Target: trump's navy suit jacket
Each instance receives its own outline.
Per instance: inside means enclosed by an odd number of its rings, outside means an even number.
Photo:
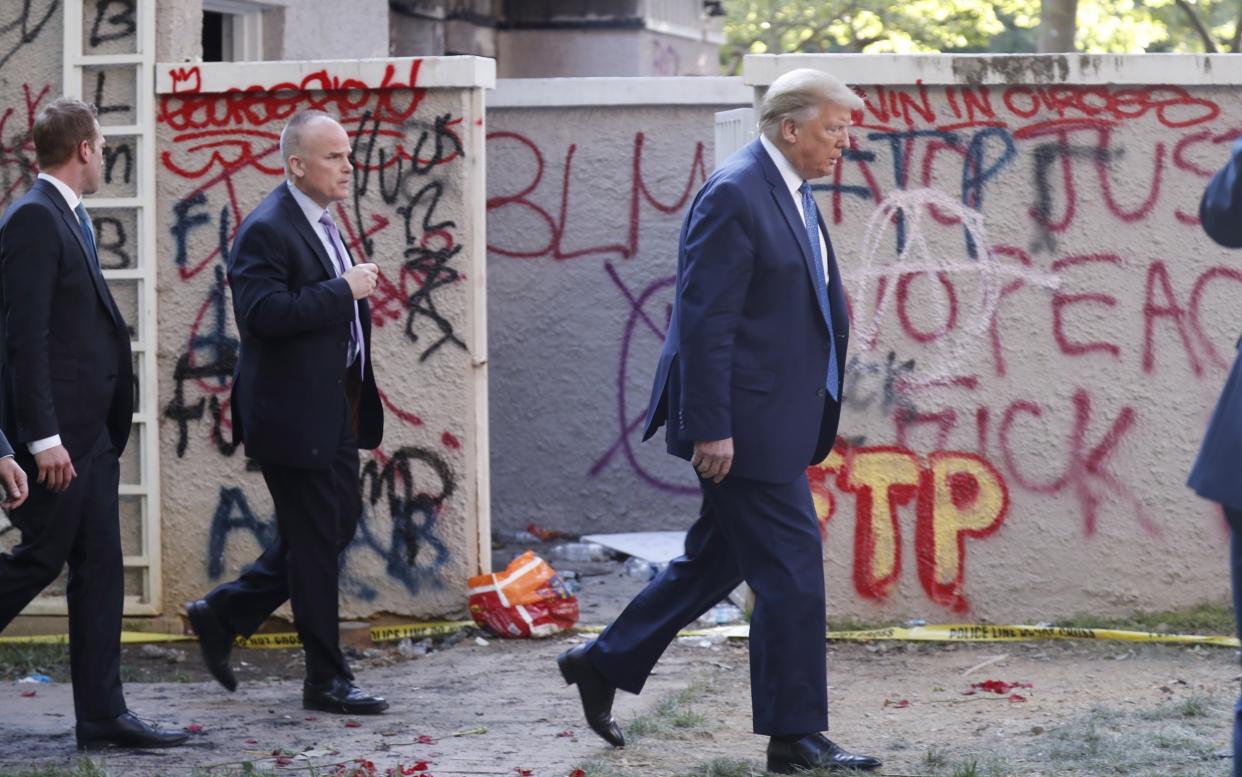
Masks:
[[[346,280],[338,276],[321,242],[284,181],[241,223],[228,262],[228,275],[242,348],[231,386],[234,442],[244,442],[249,457],[287,467],[328,468],[336,452],[346,414],[345,361],[354,313],[352,293]],[[357,303],[364,333],[365,373],[359,398],[357,440],[359,448],[372,449],[381,444],[383,416],[371,364],[369,307],[365,299]]]
[[[1201,496],[1229,507],[1242,510],[1242,351],[1236,356],[1204,437],[1199,454],[1187,484]],[[1242,138],[1234,143],[1232,160],[1212,178],[1203,196],[1200,209],[1202,225],[1209,236],[1225,247],[1242,248]]]
[[[818,219],[828,247],[829,299],[836,343],[832,343],[817,300],[811,248],[805,228],[781,175],[758,139],[731,156],[704,184],[688,211],[681,233],[674,309],[658,365],[644,431],[644,441],[665,423],[668,452],[689,460],[694,442],[734,438],[734,460],[729,474],[762,482],[787,483],[827,456],[835,440],[840,406],[824,391],[830,348],[837,348],[838,397],[842,386],[848,337],[848,314],[839,274],[822,217]]]

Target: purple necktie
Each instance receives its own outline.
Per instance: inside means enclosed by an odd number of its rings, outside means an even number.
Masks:
[[[351,265],[347,257],[347,253],[337,228],[329,212],[325,210],[318,221],[324,226],[333,246],[338,275],[343,276]],[[353,303],[354,309],[354,318],[351,330],[351,353],[357,353],[361,377],[365,378],[365,355],[362,348],[363,336],[356,299]]]

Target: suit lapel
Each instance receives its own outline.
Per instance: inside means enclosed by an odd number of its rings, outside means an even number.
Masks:
[[[44,195],[59,211],[66,228],[74,237],[79,247],[84,265],[100,300],[119,328],[124,329],[123,322],[112,296],[99,270],[94,267],[83,236],[83,227],[78,221],[75,214],[71,212],[65,199],[55,187],[40,179],[36,183]]]
[[[783,178],[767,151],[758,139],[751,143],[751,152],[758,161],[771,188],[771,194],[800,248],[812,290],[818,282],[818,274],[814,265],[814,254],[810,245],[805,223],[800,219],[791,194]],[[830,315],[830,311],[820,311],[824,315]],[[818,222],[823,229],[822,216]],[[829,323],[825,319],[825,327]]]
[[[337,277],[337,270],[325,251],[322,240],[318,236],[304,213],[291,193],[287,190],[288,184],[283,182],[278,185],[284,190],[281,195],[286,214],[295,229],[311,249],[326,273],[329,279]]]

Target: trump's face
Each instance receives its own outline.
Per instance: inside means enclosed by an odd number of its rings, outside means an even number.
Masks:
[[[849,131],[852,124],[852,111],[847,107],[825,101],[811,117],[803,121],[785,119],[781,124],[781,133],[785,143],[785,153],[791,164],[803,179],[810,180],[821,178],[830,174],[843,154],[851,145]]]
[[[299,151],[289,157],[289,169],[296,186],[322,207],[344,200],[349,196],[352,183],[351,147],[345,130],[335,121],[324,118],[312,122],[303,129]]]

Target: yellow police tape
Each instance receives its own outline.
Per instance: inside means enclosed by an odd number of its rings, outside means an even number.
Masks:
[[[898,627],[851,631],[829,631],[826,635],[828,640],[853,641],[875,641],[886,640],[940,642],[1009,642],[1051,640],[1080,640],[1119,641],[1235,647],[1242,646],[1237,637],[1169,634],[1108,629],[1046,626],[957,624],[928,626]],[[679,636],[694,637],[722,637],[726,639],[749,639],[749,624],[740,624],[679,632]],[[579,631],[601,631],[601,627],[581,627]]]
[[[907,627],[893,627],[868,630],[826,632],[827,639],[845,641],[879,641],[884,640],[942,642],[1008,642],[1054,640],[1078,640],[1119,641],[1229,647],[1242,647],[1237,637],[1170,634],[1109,629],[1045,626],[957,624]],[[405,638],[418,639],[451,634],[475,623],[471,620],[457,620],[381,626],[370,628],[371,641],[376,642],[396,641]],[[238,647],[264,649],[301,648],[301,643],[297,633],[271,633],[236,639]],[[680,631],[678,636],[735,639],[749,639],[749,624]],[[121,643],[126,644],[196,641],[194,636],[125,631],[121,635]],[[0,644],[46,644],[67,643],[67,634],[19,637],[0,637]],[[603,626],[577,626],[578,632],[599,633]]]

